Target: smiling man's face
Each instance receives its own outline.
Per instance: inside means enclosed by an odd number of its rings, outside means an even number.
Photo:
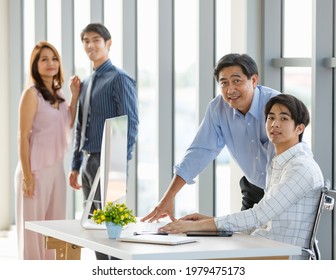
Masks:
[[[104,38],[97,33],[95,32],[88,32],[84,34],[82,42],[83,44],[84,49],[87,54],[89,58],[93,63],[94,68],[97,68],[107,60],[109,55],[109,52],[112,42],[110,39],[105,42]]]
[[[246,114],[250,108],[253,98],[254,90],[257,85],[258,77],[255,73],[249,80],[242,70],[240,66],[231,66],[222,69],[219,73],[218,78],[218,82],[221,89],[221,93],[224,99],[231,107],[240,111],[241,113]]]

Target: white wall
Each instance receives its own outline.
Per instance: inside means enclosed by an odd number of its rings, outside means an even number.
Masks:
[[[1,207],[0,216],[0,230],[8,229],[10,222],[10,188],[9,186],[10,182],[9,153],[9,110],[10,106],[9,97],[9,51],[8,44],[9,46],[8,9],[8,4],[7,0],[0,0],[0,33],[2,37],[2,40],[0,56],[0,83],[1,87],[0,118],[0,126],[1,130],[0,139],[1,154],[0,167],[0,203]]]

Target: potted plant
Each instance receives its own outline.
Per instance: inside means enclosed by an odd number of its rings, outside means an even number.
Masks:
[[[133,211],[128,208],[125,203],[118,203],[114,204],[113,202],[107,202],[106,206],[102,209],[94,210],[93,215],[91,219],[98,224],[105,223],[108,232],[109,238],[113,239],[119,237],[121,232],[122,228],[123,227],[131,223],[136,223],[136,218],[133,213]]]

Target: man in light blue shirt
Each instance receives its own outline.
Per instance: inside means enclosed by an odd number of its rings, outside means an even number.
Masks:
[[[249,209],[263,197],[266,183],[266,167],[269,160],[274,154],[274,149],[267,137],[264,120],[264,108],[269,99],[280,93],[272,89],[258,85],[258,69],[254,60],[246,54],[227,54],[219,60],[214,70],[214,76],[221,89],[221,94],[214,98],[208,106],[205,116],[191,145],[187,150],[183,160],[175,166],[175,174],[165,194],[155,209],[145,217],[141,221],[153,221],[168,215],[174,221],[173,204],[176,193],[186,184],[191,184],[196,176],[216,158],[226,145],[232,157],[240,167],[245,176],[241,179],[240,184],[243,198],[242,203],[242,210]]]

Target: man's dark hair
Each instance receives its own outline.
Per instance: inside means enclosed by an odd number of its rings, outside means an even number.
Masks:
[[[237,66],[241,67],[242,71],[247,77],[249,79],[255,74],[259,75],[258,74],[258,68],[256,63],[249,55],[245,54],[240,54],[232,53],[224,56],[218,61],[214,69],[214,77],[217,82],[218,82],[219,78],[219,72],[224,68],[230,67],[233,66]]]
[[[100,23],[90,23],[83,29],[80,35],[81,39],[82,42],[85,34],[89,32],[93,32],[97,33],[103,38],[105,42],[111,39],[111,35],[107,28],[102,24]]]
[[[270,111],[274,104],[279,104],[284,106],[287,107],[296,126],[302,124],[304,124],[306,128],[307,127],[310,121],[309,111],[303,102],[294,96],[289,94],[280,94],[278,95],[273,97],[269,100],[265,106],[264,113],[265,111],[265,118],[267,121],[267,117]],[[300,141],[301,143],[303,135],[303,131],[299,136],[299,143]]]

